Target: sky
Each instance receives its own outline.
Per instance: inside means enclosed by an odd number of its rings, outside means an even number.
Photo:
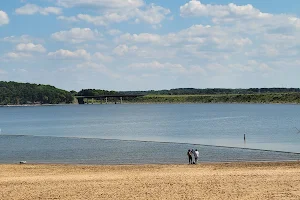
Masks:
[[[300,87],[300,4],[299,0],[284,1],[280,0],[159,0],[10,0],[1,0],[0,5],[0,80],[46,84],[67,90],[78,90],[91,88],[121,91],[182,88],[225,88]]]

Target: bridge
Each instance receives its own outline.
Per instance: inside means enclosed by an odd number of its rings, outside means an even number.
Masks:
[[[79,104],[84,104],[89,102],[89,99],[93,100],[92,101],[93,104],[94,102],[94,100],[99,100],[104,103],[104,101],[107,105],[109,99],[113,99],[116,104],[118,100],[122,104],[124,99],[131,99],[144,96],[146,95],[124,95],[120,94],[116,95],[107,95],[89,96],[75,96],[75,98],[77,98]]]

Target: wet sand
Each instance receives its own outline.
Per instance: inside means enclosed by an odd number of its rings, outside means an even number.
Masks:
[[[39,199],[124,199],[208,199],[300,199],[300,162],[253,163],[245,163],[229,163],[186,165],[107,165],[63,165],[41,164],[33,165],[29,164],[19,165],[0,165],[0,200]]]

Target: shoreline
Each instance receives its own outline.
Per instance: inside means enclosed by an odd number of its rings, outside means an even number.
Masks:
[[[97,165],[51,164],[0,164],[0,199],[6,200],[11,199],[15,200],[24,199],[61,199],[65,200],[78,199],[168,199],[216,199],[300,199],[300,162],[238,162],[236,163],[202,163],[195,165],[182,164],[158,165]]]
[[[116,103],[116,104],[112,102],[108,103],[101,103],[77,104],[73,104],[75,103],[69,104],[37,104],[31,105],[33,104],[12,105],[0,105],[0,109],[2,107],[31,107],[50,106],[63,106],[82,105],[164,105],[168,104],[173,105],[180,104],[178,105],[185,104],[223,104],[228,105],[232,104],[236,105],[240,104],[241,105],[284,105],[300,105],[300,103],[293,103],[289,102],[285,103],[273,103],[271,102],[267,103],[243,102],[230,102],[232,103],[226,102],[217,102],[213,103],[211,102],[207,103],[203,102],[160,102],[130,102]]]

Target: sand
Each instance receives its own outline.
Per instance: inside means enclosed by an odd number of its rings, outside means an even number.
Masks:
[[[41,164],[33,165],[29,164],[19,165],[0,165],[0,200],[29,199],[122,199],[214,199],[220,200],[223,199],[300,199],[300,162],[278,162],[276,163],[229,163],[209,164],[187,165],[133,165],[125,166],[119,165],[111,166],[61,165]]]

